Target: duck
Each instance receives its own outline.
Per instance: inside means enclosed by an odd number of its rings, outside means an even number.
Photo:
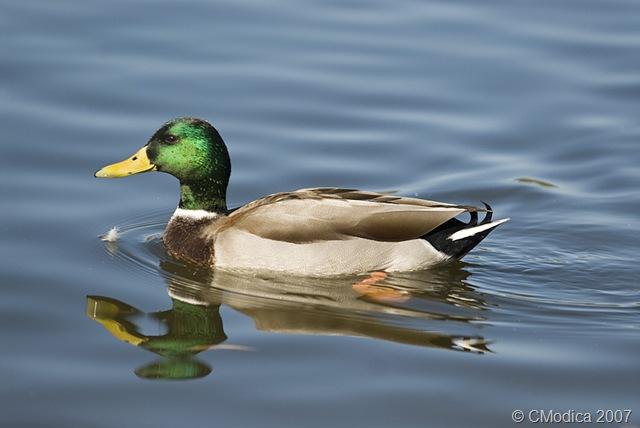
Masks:
[[[125,160],[105,166],[94,174],[99,178],[117,178],[150,172],[168,173],[178,179],[180,186],[180,200],[164,231],[163,240],[167,253],[175,259],[209,269],[252,271],[266,270],[305,276],[333,276],[425,270],[463,257],[498,226],[510,219],[492,220],[493,210],[487,203],[482,207],[454,204],[377,192],[331,187],[308,188],[272,194],[233,209],[227,208],[227,189],[231,172],[231,162],[228,150],[218,130],[206,120],[190,117],[181,117],[168,121],[154,133],[145,145]],[[468,222],[456,218],[468,213]],[[479,212],[483,215],[482,221],[478,222]]]

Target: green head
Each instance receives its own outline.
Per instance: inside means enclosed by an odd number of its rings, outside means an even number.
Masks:
[[[195,118],[177,118],[167,123],[155,132],[146,145],[128,159],[119,163],[107,166],[96,173],[96,177],[121,177],[149,171],[160,171],[173,175],[180,181],[181,189],[180,207],[186,209],[200,209],[218,212],[226,210],[226,192],[231,170],[230,158],[226,147],[217,130],[206,121]]]

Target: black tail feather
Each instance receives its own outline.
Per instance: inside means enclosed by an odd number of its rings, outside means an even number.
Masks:
[[[486,210],[486,214],[481,224],[485,224],[491,221],[493,212],[491,206],[487,203],[483,201],[482,202],[485,206]]]
[[[460,259],[483,240],[493,229],[492,228],[475,234],[471,236],[454,241],[448,238],[453,234],[461,230],[477,226],[478,224],[478,215],[477,211],[469,211],[471,217],[468,224],[454,218],[449,220],[423,236],[421,238],[426,240],[437,250],[455,259]],[[492,207],[488,204],[484,202],[486,213],[480,225],[489,223],[492,219]]]
[[[469,222],[468,225],[469,226],[471,227],[477,225],[478,223],[478,215],[477,211],[473,211],[471,212],[470,213],[471,217]]]

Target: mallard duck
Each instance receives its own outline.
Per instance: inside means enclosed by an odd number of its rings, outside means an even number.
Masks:
[[[496,227],[509,219],[493,221],[490,205],[481,208],[351,189],[329,188],[313,188],[273,194],[234,209],[227,209],[226,195],[232,165],[226,146],[217,130],[205,120],[187,117],[171,120],[155,132],[146,145],[124,161],[106,166],[95,173],[95,177],[106,178],[122,177],[152,171],[166,172],[180,181],[180,201],[165,230],[163,240],[168,253],[178,259],[210,268],[223,269],[275,270],[295,274],[317,276],[351,274],[380,271],[386,272],[420,270],[463,257]],[[471,219],[466,223],[454,218],[468,212]],[[478,224],[478,212],[484,212],[484,219]]]

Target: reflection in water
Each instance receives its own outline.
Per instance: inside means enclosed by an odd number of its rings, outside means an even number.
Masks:
[[[204,306],[183,302],[177,299],[172,299],[173,306],[170,310],[151,313],[150,316],[166,325],[168,330],[166,334],[155,336],[144,335],[138,331],[138,326],[128,319],[141,313],[139,310],[123,302],[111,298],[96,296],[87,296],[87,315],[104,326],[117,339],[145,349],[165,358],[139,368],[135,372],[139,377],[153,379],[189,379],[202,377],[211,373],[211,368],[206,364],[193,358],[194,355],[226,340],[219,311],[219,306]]]
[[[87,296],[87,315],[102,325],[117,339],[145,349],[161,356],[159,360],[134,370],[139,377],[151,379],[192,379],[208,375],[212,369],[194,356],[227,340],[219,310],[221,305],[226,305],[252,318],[258,330],[294,334],[342,335],[371,338],[410,345],[480,353],[489,351],[486,340],[479,336],[452,335],[420,328],[424,322],[448,321],[466,323],[484,320],[479,315],[485,307],[483,298],[466,285],[465,280],[469,273],[461,268],[462,264],[431,271],[390,276],[381,283],[372,286],[384,288],[384,293],[363,293],[361,287],[356,287],[366,276],[347,278],[310,278],[282,276],[275,273],[252,274],[218,271],[211,273],[165,260],[161,264],[161,272],[168,280],[168,292],[172,302],[171,309],[147,315],[166,324],[167,332],[156,337],[141,333],[141,326],[134,321],[143,314],[137,309],[123,302],[111,298],[94,296]],[[403,296],[399,299],[377,298],[390,295]]]

